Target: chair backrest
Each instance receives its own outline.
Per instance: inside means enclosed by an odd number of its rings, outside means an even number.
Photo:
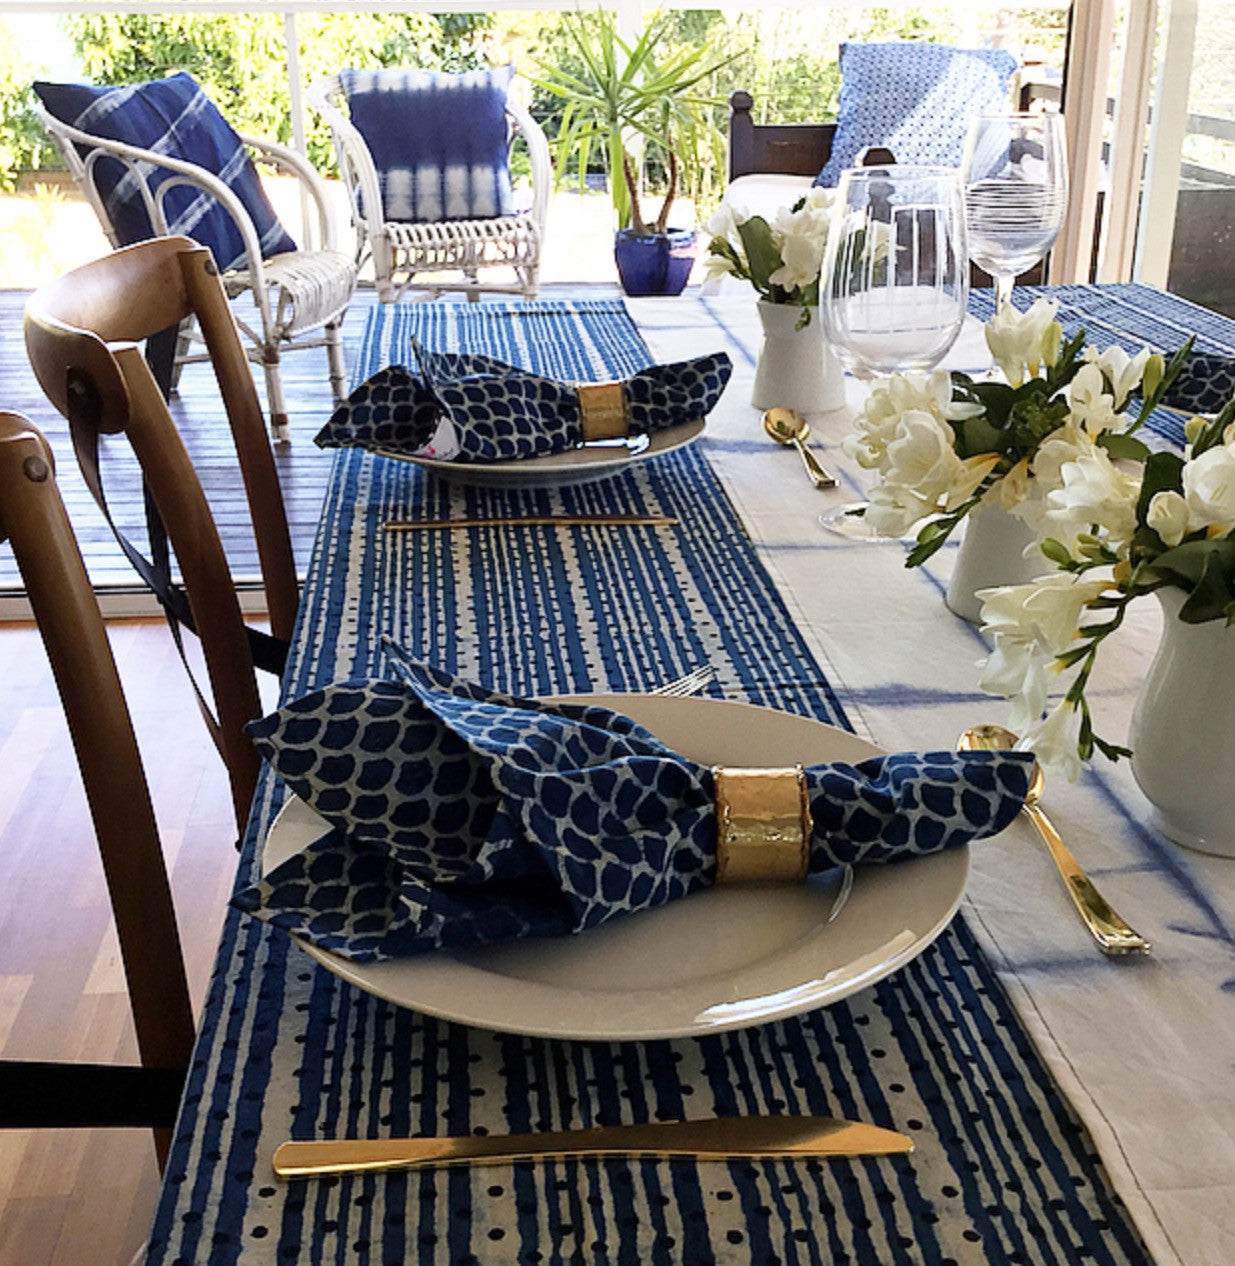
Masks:
[[[816,176],[828,159],[836,126],[829,123],[757,124],[752,113],[754,101],[749,91],[738,89],[729,97],[729,179],[755,174]]]
[[[182,72],[160,80],[117,87],[35,81],[36,114],[58,144],[73,177],[91,203],[114,246],[131,244],[155,235],[185,234],[210,247],[223,271],[297,248],[274,211],[243,141],[190,75]]]
[[[162,1164],[194,1037],[194,1026],[171,893],[144,772],[104,625],[54,478],[52,452],[43,437],[23,416],[0,412],[0,539],[11,541],[63,703],[87,795],[116,925],[143,1069],[149,1076],[121,1067],[0,1062],[0,1125],[10,1127],[130,1124],[156,1125],[156,1146]]]
[[[404,217],[385,204],[386,168],[400,161],[389,153],[375,154],[366,136],[365,118],[354,118],[349,92],[349,77],[367,76],[376,80],[381,76],[425,77],[428,81],[453,78],[428,72],[346,71],[313,83],[307,90],[307,99],[329,124],[335,143],[342,178],[352,197],[354,219],[370,231],[379,231],[383,220],[397,221]],[[540,125],[512,95],[504,93],[505,147],[511,146],[516,135],[523,137],[531,164],[533,199],[530,215],[543,233],[547,222],[552,173],[548,141]],[[373,94],[375,100],[399,98],[389,85],[387,91]],[[404,98],[416,93],[418,89],[411,87],[404,90]],[[448,130],[459,133],[458,127]]]
[[[180,567],[193,627],[201,639],[215,710],[214,737],[228,768],[238,825],[247,817],[260,762],[242,727],[261,713],[251,646],[215,523],[190,459],[140,344],[175,328],[188,316],[195,317],[207,346],[230,423],[256,536],[272,629],[277,638],[290,638],[298,600],[294,562],[278,478],[253,380],[210,252],[185,238],[160,238],[132,246],[78,268],[35,292],[27,303],[25,322],[28,354],[44,392],[67,420],[87,482],[94,482],[98,434],[123,432],[130,441]]]

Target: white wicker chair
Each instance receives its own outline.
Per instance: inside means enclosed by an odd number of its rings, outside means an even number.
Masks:
[[[55,118],[36,102],[36,113],[59,146],[71,175],[92,206],[113,248],[121,245],[93,177],[98,162],[106,156],[120,160],[140,176],[147,214],[158,236],[170,233],[162,202],[171,189],[188,183],[211,194],[233,219],[246,247],[247,267],[230,269],[222,278],[228,297],[250,296],[253,312],[242,306],[235,315],[245,338],[248,358],[264,370],[271,429],[276,440],[289,439],[287,411],[281,376],[281,357],[285,350],[326,347],[331,387],[336,401],[346,399],[347,385],[342,343],[342,322],[355,290],[357,269],[351,257],[336,248],[336,231],[327,191],[321,176],[300,154],[272,142],[241,136],[256,162],[297,177],[317,217],[306,216],[305,231],[314,236],[307,248],[262,259],[258,231],[234,192],[210,171],[166,153],[158,153],[81,131]],[[182,330],[177,352],[176,373],[183,364],[209,360],[208,353],[192,351],[193,331]],[[145,174],[157,167],[174,174],[152,189]]]
[[[367,143],[347,115],[346,97],[340,76],[332,76],[309,87],[308,99],[329,123],[334,139],[341,176],[347,188],[357,237],[356,254],[358,265],[372,260],[377,294],[382,302],[397,302],[411,285],[437,296],[445,290],[464,290],[469,300],[476,300],[481,292],[515,293],[531,299],[537,292],[551,181],[549,147],[542,129],[523,106],[508,99],[506,109],[512,143],[521,134],[531,159],[533,202],[529,211],[495,218],[424,223],[389,220],[385,217],[377,172]],[[491,269],[513,269],[515,280],[479,280],[479,272]],[[442,273],[462,272],[462,279],[441,279]]]

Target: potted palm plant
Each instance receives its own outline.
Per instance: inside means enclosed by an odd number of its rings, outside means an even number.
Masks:
[[[615,258],[627,294],[678,294],[686,284],[695,256],[695,230],[670,225],[669,215],[685,174],[697,174],[704,150],[715,154],[723,148],[723,137],[710,112],[720,101],[701,92],[701,83],[730,58],[709,61],[706,48],[694,47],[657,55],[667,36],[670,18],[653,19],[633,44],[619,36],[615,16],[606,10],[589,16],[566,16],[563,25],[571,55],[560,64],[539,63],[541,74],[532,82],[564,103],[557,134],[551,142],[559,181],[573,165],[582,189],[593,157],[599,155],[606,174],[616,222]],[[667,189],[656,219],[644,219],[640,197],[650,170],[664,177]]]

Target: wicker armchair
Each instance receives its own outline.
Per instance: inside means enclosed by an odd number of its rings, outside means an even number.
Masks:
[[[245,259],[222,274],[228,298],[248,297],[252,303],[236,306],[237,323],[244,334],[248,359],[264,369],[271,432],[278,441],[288,439],[287,409],[281,376],[281,360],[284,350],[326,347],[331,388],[337,401],[347,397],[341,326],[356,285],[356,266],[346,253],[336,250],[333,218],[325,185],[318,173],[302,156],[284,146],[246,136],[239,137],[256,162],[298,178],[317,223],[306,222],[306,231],[314,233],[315,246],[264,257],[258,229],[231,187],[207,169],[166,152],[156,152],[85,132],[56,118],[41,104],[35,110],[61,151],[71,175],[95,211],[113,248],[129,244],[118,234],[96,180],[101,162],[115,160],[124,164],[140,185],[147,216],[156,236],[167,236],[177,230],[195,236],[190,228],[170,224],[164,201],[171,190],[190,185],[214,198],[234,222],[244,242]],[[182,329],[175,371],[183,364],[209,360],[208,353],[193,350],[196,340],[193,329]]]
[[[328,122],[334,138],[341,176],[347,188],[356,236],[357,265],[372,261],[377,295],[382,302],[397,302],[409,287],[424,289],[435,296],[446,290],[463,290],[472,301],[482,292],[513,293],[532,299],[537,291],[551,184],[550,148],[541,128],[522,105],[507,99],[506,112],[510,144],[521,135],[531,160],[533,199],[530,210],[489,218],[410,221],[389,217],[371,147],[349,116],[343,76],[336,74],[309,87],[308,100]],[[513,270],[514,280],[480,278],[481,271]],[[459,278],[441,277],[442,273],[461,273]]]

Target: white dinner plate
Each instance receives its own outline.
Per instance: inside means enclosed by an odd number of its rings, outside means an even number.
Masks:
[[[535,940],[463,952],[443,952],[378,963],[356,963],[306,944],[305,948],[318,962],[353,984],[399,1005],[472,1026],[541,1037],[590,1040],[641,1040],[705,1034],[763,1023],[833,1003],[885,977],[922,952],[946,927],[960,903],[968,871],[968,850],[964,847],[886,866],[857,867],[851,895],[829,924],[839,878],[833,875],[799,885],[767,884],[710,889],[655,910],[637,913],[576,936]],[[736,766],[809,764],[839,760],[854,762],[879,754],[877,748],[847,732],[807,718],[733,701],[633,695],[588,695],[585,700],[614,708],[639,721],[670,746],[698,762]],[[264,863],[268,870],[321,836],[325,824],[304,802],[292,798],[275,818],[266,843]]]
[[[646,443],[629,445],[600,443],[578,447],[545,456],[514,461],[485,463],[444,461],[384,450],[375,450],[385,457],[412,463],[448,480],[471,485],[514,488],[531,487],[559,487],[585,483],[609,477],[636,463],[665,454],[693,442],[705,429],[705,419],[697,419],[641,437]]]

